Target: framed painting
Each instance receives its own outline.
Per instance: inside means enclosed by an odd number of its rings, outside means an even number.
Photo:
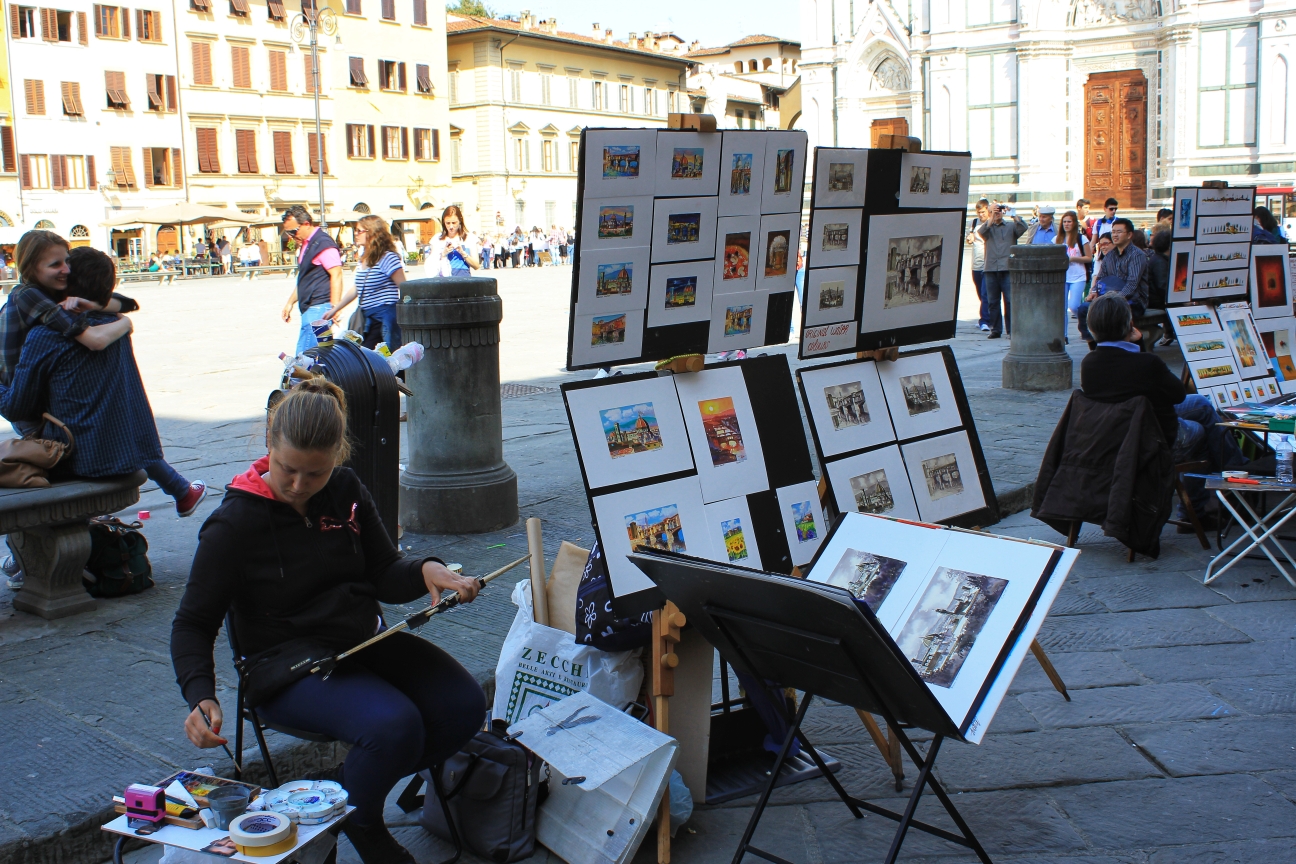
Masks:
[[[714,260],[717,222],[716,209],[717,197],[659,198],[654,202],[652,221],[652,263],[705,259]]]
[[[1271,367],[1279,382],[1296,382],[1296,363],[1293,359],[1293,345],[1296,345],[1296,318],[1265,318],[1256,320],[1256,326]]]
[[[963,423],[959,407],[950,379],[943,352],[929,352],[904,356],[892,362],[880,362],[876,365],[897,438],[901,441],[957,427]]]
[[[869,149],[816,147],[814,155],[815,167],[813,186],[813,203],[816,208],[839,208],[864,207],[865,201],[868,157]]]
[[[1244,242],[1212,244],[1197,247],[1194,243],[1193,272],[1202,272],[1218,270],[1232,270],[1248,267],[1252,246],[1249,240]]]
[[[1194,336],[1205,333],[1222,332],[1214,307],[1206,305],[1193,305],[1168,310],[1171,325],[1177,337]]]
[[[1170,252],[1170,271],[1167,290],[1167,303],[1172,304],[1186,303],[1191,301],[1191,278],[1193,270],[1195,244],[1191,241],[1173,241]]]
[[[679,130],[658,130],[653,193],[656,197],[716,196],[721,170],[722,135],[718,132],[708,133]]]
[[[643,546],[714,560],[703,502],[696,477],[688,477],[591,497],[598,535],[605,554],[614,596],[619,600],[641,591],[654,590],[656,586],[626,558],[634,548]]]
[[[1255,206],[1255,187],[1230,187],[1221,188],[1200,188],[1197,193],[1197,211],[1199,217],[1230,215],[1251,217]]]
[[[858,209],[815,209],[811,217],[808,244],[808,267],[844,266],[859,265],[860,258],[863,211]]]
[[[986,501],[967,432],[961,431],[900,445],[918,509],[923,520],[933,522],[948,520],[985,507]]]
[[[876,363],[872,361],[855,361],[799,370],[797,374],[807,415],[820,452],[825,459],[876,446],[895,440],[895,434]]]
[[[855,266],[809,269],[805,275],[805,296],[802,309],[805,324],[810,326],[854,320],[856,314],[859,267]],[[854,328],[851,328],[850,338],[853,346],[855,335]]]
[[[723,132],[720,166],[718,216],[759,215],[761,210],[764,171],[767,143],[765,131],[749,131],[727,130]]]
[[[712,306],[712,288],[714,276],[714,263],[708,260],[653,265],[650,269],[648,293],[647,327],[658,327],[691,322],[709,320]]]
[[[624,248],[648,245],[653,234],[653,199],[649,197],[619,197],[617,198],[589,199],[583,202],[581,231],[579,235],[580,251],[584,252],[616,248]]]
[[[960,211],[871,216],[868,223],[868,241],[864,269],[861,332],[887,331],[953,320],[956,315],[960,256],[963,237],[964,213]]]
[[[789,291],[795,289],[800,228],[800,213],[766,215],[761,217],[756,250],[755,287],[761,291]]]
[[[906,208],[957,208],[964,211],[967,207],[971,160],[971,154],[907,153],[902,153],[899,195],[899,206]]]
[[[1243,267],[1243,269],[1194,272],[1191,281],[1192,300],[1226,298],[1247,296],[1249,271]],[[1198,246],[1199,251],[1204,247]]]
[[[754,569],[762,569],[759,546],[746,497],[739,496],[731,499],[705,504],[704,508],[712,560]]]
[[[708,503],[763,491],[769,488],[764,454],[742,369],[735,365],[673,376],[692,450],[704,501]]]
[[[1182,187],[1174,189],[1174,212],[1172,226],[1172,236],[1176,239],[1193,239],[1196,233],[1197,199],[1199,189],[1195,187]]]
[[[714,291],[716,295],[748,292],[755,289],[757,276],[761,217],[755,215],[720,217],[717,222],[714,256]]]
[[[657,129],[586,129],[583,134],[583,196],[584,200],[633,196],[652,196],[654,192],[654,169],[656,162]],[[645,236],[642,246],[648,244]]]
[[[644,309],[630,311],[606,313],[595,315],[574,315],[572,319],[571,357],[569,366],[604,365],[639,357],[642,351],[645,316]]]
[[[1255,318],[1291,318],[1293,311],[1293,300],[1288,248],[1286,244],[1276,245],[1257,245],[1252,249],[1250,266],[1251,304]]]
[[[1199,215],[1197,218],[1196,243],[1201,244],[1233,243],[1250,240],[1252,231],[1252,218],[1249,212],[1244,215],[1221,215],[1209,216]]]
[[[1225,339],[1229,344],[1237,364],[1238,375],[1244,380],[1267,375],[1270,367],[1248,303],[1220,305],[1218,311]]]
[[[765,344],[767,313],[770,294],[753,291],[740,294],[712,295],[712,309],[707,352],[713,353],[757,347]]]
[[[587,489],[596,490],[695,470],[690,442],[674,382],[671,378],[652,375],[621,382],[611,379],[601,379],[599,384],[564,389],[563,393]]]
[[[1199,393],[1216,386],[1228,386],[1233,382],[1239,380],[1240,376],[1235,362],[1231,356],[1186,362]]]
[[[807,564],[813,559],[825,537],[828,529],[820,503],[817,486],[814,481],[808,481],[775,490],[784,530],[794,566],[801,567]]]
[[[761,213],[766,214],[791,212],[799,213],[802,209],[808,140],[807,134],[803,131],[769,131],[764,133],[766,140],[765,173],[762,179],[762,198]]]
[[[826,470],[838,513],[858,512],[914,520],[921,519],[899,446],[892,444],[827,463]]]
[[[614,249],[592,250],[582,255],[580,259],[576,311],[577,316],[594,315],[644,309],[646,300],[649,280],[649,248],[645,246]]]

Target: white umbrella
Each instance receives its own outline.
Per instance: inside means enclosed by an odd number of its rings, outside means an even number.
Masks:
[[[230,209],[186,202],[174,203],[123,214],[100,224],[106,227],[116,227],[141,224],[170,225],[206,224],[220,222],[228,222],[244,225],[255,223],[261,218]]]

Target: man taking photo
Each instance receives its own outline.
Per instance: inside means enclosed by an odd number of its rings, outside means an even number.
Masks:
[[[991,207],[990,220],[978,226],[976,230],[985,242],[983,281],[988,309],[990,329],[988,339],[998,339],[1005,333],[1011,333],[1011,307],[1008,259],[1010,251],[1027,229],[1026,223],[1012,211],[1010,215],[1013,221],[1007,224],[1003,219],[1008,209],[1004,204]],[[1000,297],[1004,303],[1000,309]]]

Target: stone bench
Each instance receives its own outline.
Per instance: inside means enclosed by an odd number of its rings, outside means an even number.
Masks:
[[[240,276],[247,281],[251,281],[262,275],[290,276],[296,273],[297,265],[268,265],[266,266],[241,266],[236,269],[235,274]]]
[[[91,551],[89,523],[92,518],[114,513],[139,501],[139,487],[146,482],[146,473],[141,470],[128,476],[61,481],[44,488],[0,489],[0,534],[8,534],[10,544],[24,572],[24,586],[14,597],[13,604],[16,609],[51,620],[96,609],[96,601],[85,591],[82,575]]]

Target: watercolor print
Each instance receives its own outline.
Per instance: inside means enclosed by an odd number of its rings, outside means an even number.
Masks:
[[[835,192],[846,192],[853,191],[854,183],[854,163],[830,163],[828,177],[828,190]]]
[[[1291,381],[1296,380],[1296,363],[1293,362],[1291,344],[1291,330],[1289,326],[1283,326],[1273,330],[1260,331],[1260,336],[1270,363],[1278,379],[1284,381]]]
[[[610,315],[594,316],[592,321],[591,338],[590,346],[612,345],[625,342],[627,318],[625,313]]]
[[[849,223],[826,223],[823,227],[821,247],[822,252],[838,252],[845,251],[849,244]]]
[[[638,177],[640,172],[640,148],[637,144],[623,146],[604,146],[603,151],[603,169],[602,176],[606,179],[621,179]]]
[[[833,425],[833,430],[836,431],[869,423],[871,419],[863,390],[862,382],[857,381],[838,385],[832,385],[824,388],[824,395]]]
[[[940,272],[943,243],[943,235],[929,235],[917,237],[894,238],[889,241],[887,270],[883,308],[888,309],[914,303],[930,303],[939,300]]]
[[[796,502],[790,505],[792,520],[796,533],[797,543],[806,543],[817,539],[819,529],[816,523],[814,502],[808,501]]]
[[[1007,580],[946,567],[939,567],[911,615],[903,626],[895,642],[927,684],[947,688],[951,687],[977,638],[1008,584]]]
[[[739,305],[726,307],[724,326],[724,337],[730,337],[751,334],[752,319],[754,310],[753,304],[741,304]]]
[[[709,454],[713,465],[717,467],[746,461],[746,452],[732,397],[722,397],[698,402],[698,406],[706,439]]]
[[[907,410],[910,416],[940,410],[940,404],[932,377],[929,373],[924,372],[910,376],[904,376],[899,379]]]
[[[647,402],[638,405],[602,410],[599,414],[610,455],[614,459],[635,454],[662,449],[663,443],[653,404]]]
[[[633,263],[628,261],[597,265],[597,270],[595,292],[595,297],[603,297],[629,295],[632,291],[633,279]]]
[[[894,509],[895,499],[885,469],[880,469],[850,478],[850,485],[857,511],[865,513],[884,514]]]
[[[1186,359],[1193,360],[1226,355],[1229,351],[1221,335],[1205,335],[1197,338],[1180,340],[1181,346]]]
[[[1290,302],[1288,297],[1284,270],[1288,265],[1287,254],[1279,256],[1257,256],[1255,260],[1256,292],[1256,304],[1260,307],[1285,307],[1290,310]]]
[[[1235,215],[1227,216],[1198,216],[1197,227],[1196,239],[1199,244],[1208,244],[1243,241],[1251,236],[1252,220],[1249,214],[1244,216]]]
[[[1238,362],[1244,371],[1256,367],[1258,360],[1258,350],[1251,337],[1245,319],[1233,319],[1225,322],[1227,326],[1227,334],[1232,340]]]
[[[672,504],[645,511],[629,514],[624,517],[625,528],[632,550],[643,547],[664,551],[687,553],[687,547],[677,505]]]
[[[721,530],[725,548],[725,552],[729,562],[734,563],[745,561],[749,558],[742,518],[735,518],[721,522]]]
[[[664,304],[666,309],[678,309],[692,307],[696,305],[697,281],[697,276],[684,276],[682,277],[669,277],[666,281],[665,300]]]
[[[1220,244],[1211,244],[1195,247],[1190,244],[1181,244],[1194,250],[1194,260],[1192,269],[1196,272],[1209,270],[1234,269],[1247,266],[1251,256],[1251,246],[1249,239],[1243,242]]]
[[[790,237],[791,233],[788,229],[778,231],[770,231],[766,238],[766,250],[763,273],[766,278],[785,276],[788,271],[790,252]]]
[[[1186,332],[1193,335],[1206,332],[1220,332],[1220,328],[1212,308],[1207,306],[1196,306],[1169,310],[1173,327],[1177,335],[1183,336]]]
[[[1187,241],[1173,244],[1171,252],[1171,271],[1168,288],[1170,302],[1186,302],[1190,296],[1190,273],[1194,251],[1194,244]]]
[[[723,256],[722,273],[722,280],[746,279],[750,273],[751,257],[750,253],[751,241],[751,232],[726,233]]]
[[[940,189],[941,194],[961,194],[961,169],[948,167],[942,169]]]
[[[1202,188],[1196,192],[1198,216],[1227,215],[1240,215],[1251,216],[1254,208],[1254,189],[1248,188],[1224,187],[1226,188]]]
[[[753,154],[749,153],[734,153],[732,157],[732,164],[730,176],[730,195],[750,195],[751,189]]]
[[[667,245],[673,245],[699,242],[700,236],[701,213],[681,213],[679,214],[669,214],[667,224]]]
[[[1175,236],[1191,236],[1194,226],[1196,198],[1197,189],[1187,189],[1183,190],[1176,190],[1176,207],[1174,215],[1174,226]]]
[[[931,169],[929,166],[911,166],[911,171],[909,189],[909,193],[913,195],[927,195],[930,190],[929,184]]]
[[[793,179],[795,153],[795,149],[777,149],[774,168],[774,184],[773,188],[775,194],[783,194],[791,191]]]
[[[952,495],[960,494],[964,489],[956,455],[950,453],[922,461],[921,465],[928,492],[928,497],[933,501]]]
[[[675,179],[696,179],[703,176],[704,148],[674,148],[672,157],[671,170],[671,177]]]
[[[631,205],[604,205],[599,208],[597,227],[597,234],[599,239],[621,239],[633,237],[635,207]]]
[[[851,548],[847,548],[830,575],[826,583],[846,590],[857,600],[864,602],[873,612],[877,612],[908,563],[897,559]]]

